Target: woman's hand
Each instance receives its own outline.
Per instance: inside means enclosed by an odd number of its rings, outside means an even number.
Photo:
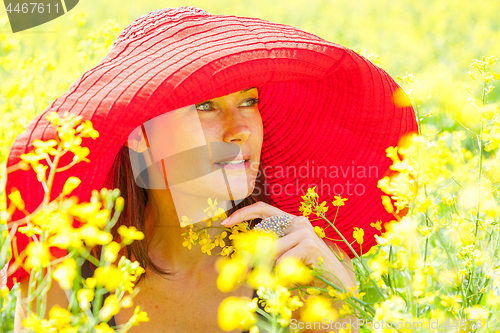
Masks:
[[[293,218],[289,225],[283,230],[285,235],[276,241],[278,249],[276,263],[277,266],[285,257],[290,256],[297,258],[307,265],[313,265],[319,268],[319,256],[323,261],[323,268],[335,274],[337,281],[332,277],[327,277],[340,287],[348,291],[351,287],[356,286],[355,274],[341,262],[325,242],[316,233],[308,218],[301,216],[294,216],[264,202],[258,202],[242,208],[233,213],[229,218],[221,223],[226,227],[231,227],[243,221],[258,218],[266,218],[275,215],[291,215]],[[352,268],[352,264],[349,257],[345,252],[341,250],[345,262]],[[324,283],[317,279],[314,281],[318,287],[325,287]],[[335,245],[331,242],[327,241],[337,253]]]

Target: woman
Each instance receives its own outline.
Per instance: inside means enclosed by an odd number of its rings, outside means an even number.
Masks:
[[[52,192],[57,195],[70,174],[84,180],[74,193],[81,201],[88,200],[92,189],[121,187],[127,206],[119,223],[135,225],[146,234],[145,240],[128,252],[146,268],[146,275],[139,283],[141,290],[135,300],[149,314],[150,322],[141,325],[139,329],[163,332],[218,331],[216,312],[218,304],[230,294],[252,296],[254,291],[244,287],[223,295],[215,286],[214,257],[183,247],[181,234],[186,230],[180,225],[182,215],[192,217],[192,223],[199,222],[208,197],[219,197],[221,206],[231,215],[224,226],[232,226],[244,220],[286,215],[294,217],[277,241],[280,250],[277,261],[291,255],[313,265],[321,256],[327,268],[335,272],[345,287],[355,285],[355,279],[332,252],[333,241],[319,239],[312,226],[328,226],[324,221],[310,221],[298,212],[302,195],[313,185],[322,200],[331,203],[339,195],[349,200],[338,215],[335,224],[351,243],[353,226],[365,229],[364,253],[375,243],[370,222],[391,220],[381,203],[377,181],[389,172],[390,161],[385,155],[385,147],[396,145],[405,133],[418,131],[412,107],[394,105],[393,95],[399,86],[384,71],[350,50],[295,28],[252,18],[212,15],[198,8],[180,7],[153,11],[137,19],[120,34],[108,55],[95,67],[87,72],[30,124],[25,132],[18,137],[11,150],[8,166],[19,163],[20,155],[32,149],[34,139],[49,140],[55,135],[45,117],[48,113],[69,111],[91,121],[100,134],[99,140],[82,142],[90,149],[89,163],[81,163],[57,176]],[[9,176],[7,188],[19,188],[30,212],[42,201],[43,192],[33,172],[19,170]],[[48,304],[67,304],[66,296],[54,287]],[[27,273],[19,268],[9,279],[17,278],[25,290]],[[131,314],[123,309],[115,318],[116,324],[122,324]],[[345,245],[337,243],[345,258],[354,257]],[[28,240],[18,235],[17,248],[24,248]],[[327,236],[332,239],[338,236],[328,227]],[[336,210],[330,209],[326,214],[332,221]]]

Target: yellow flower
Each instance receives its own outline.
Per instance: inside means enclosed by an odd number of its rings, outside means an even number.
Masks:
[[[113,241],[107,245],[104,251],[104,257],[106,261],[113,262],[117,259],[118,254],[121,249],[121,245],[114,241]]]
[[[95,278],[91,277],[84,280],[84,283],[85,287],[92,289],[94,289],[95,288],[97,284],[97,280]]]
[[[316,186],[312,187],[314,188],[308,188],[307,192],[307,196],[308,196],[313,199],[319,197],[317,193],[315,191]]]
[[[325,233],[324,229],[318,226],[315,226],[314,229],[315,233],[321,238],[325,238]]]
[[[306,266],[303,262],[291,256],[288,256],[281,260],[278,264],[276,268],[277,274],[280,284],[285,286],[289,284],[296,284],[307,285],[312,281],[313,277],[311,269]]]
[[[77,293],[77,298],[81,309],[85,310],[90,308],[90,303],[94,298],[94,291],[91,289],[79,289]]]
[[[88,156],[90,152],[89,148],[85,147],[77,146],[75,146],[70,149],[72,151],[75,156],[73,158],[73,162],[78,163],[76,162],[83,161],[89,162],[91,161],[86,158]]]
[[[427,210],[432,204],[433,203],[431,199],[429,198],[426,199],[426,200],[419,205],[418,210],[419,212],[423,212]]]
[[[71,323],[71,321],[72,313],[65,309],[57,305],[55,305],[49,310],[49,315],[51,322],[55,322],[54,326],[59,329],[60,329],[67,325]]]
[[[263,265],[255,267],[248,275],[247,278],[247,282],[255,289],[261,286],[266,287],[273,287],[277,282],[276,276],[273,274],[271,274],[271,268]]]
[[[314,288],[307,288],[306,290],[307,294],[312,295],[317,295],[321,294],[321,290]]]
[[[116,331],[113,329],[111,329],[107,323],[101,322],[100,324],[94,327],[96,333],[113,333]]]
[[[99,132],[94,129],[91,121],[90,120],[86,120],[83,124],[79,125],[76,129],[76,131],[80,133],[82,138],[86,138],[90,137],[95,140],[95,139],[99,137]]]
[[[40,140],[34,140],[33,143],[34,147],[36,148],[35,151],[36,154],[46,154],[55,155],[57,154],[57,150],[52,147],[57,146],[57,142],[54,140],[49,140],[45,142]]]
[[[223,258],[219,259],[216,263],[216,267],[219,273],[217,280],[217,288],[223,292],[229,292],[236,289],[244,280],[246,272],[248,268],[247,264],[241,257],[237,256],[234,258]]]
[[[108,291],[113,292],[117,288],[124,282],[124,274],[119,268],[112,264],[109,266],[99,267],[98,266],[94,272],[94,277],[97,283],[105,287]]]
[[[288,326],[291,318],[292,312],[302,306],[304,305],[297,296],[290,297],[291,295],[290,291],[285,287],[278,284],[271,288],[259,287],[257,291],[258,296],[265,302],[265,306],[264,310],[268,313],[275,315],[279,315],[281,317],[278,321],[282,327]]]
[[[83,248],[83,243],[80,237],[78,232],[73,227],[68,227],[67,231],[59,229],[58,232],[47,240],[49,246],[56,246],[61,249],[76,248]]]
[[[17,209],[21,211],[25,209],[25,204],[22,198],[19,190],[13,188],[13,189],[9,195],[8,196],[9,200],[15,205]]]
[[[358,244],[362,245],[363,243],[364,234],[364,230],[362,228],[354,227],[353,236],[353,238],[355,238]]]
[[[51,255],[47,245],[39,242],[31,242],[27,245],[26,250],[27,258],[25,264],[28,269],[41,266],[43,267],[47,267],[51,260]]]
[[[105,321],[109,320],[109,319],[120,311],[120,305],[118,300],[118,296],[114,294],[112,294],[106,298],[104,302],[104,305],[99,312],[99,317],[100,319]]]
[[[186,216],[182,216],[180,225],[181,227],[185,227],[189,225],[192,225],[192,219],[191,219]]]
[[[182,244],[183,246],[189,248],[187,249],[191,250],[193,244],[189,239],[185,239]]]
[[[382,203],[387,212],[392,213],[394,212],[394,208],[391,202],[390,197],[383,195],[381,196],[382,200]]]
[[[432,230],[432,228],[427,226],[421,225],[423,226],[420,226],[416,229],[424,236],[426,236],[430,234]]]
[[[412,281],[412,288],[413,286],[415,296],[419,297],[424,294],[425,287],[427,286],[427,275],[423,273],[421,269],[417,269],[419,270],[414,271],[414,273]]]
[[[381,277],[381,275],[387,274],[388,272],[389,267],[390,263],[389,262],[386,258],[387,253],[382,250],[372,259],[368,261],[370,269],[371,267],[372,273],[373,275],[376,280]]]
[[[322,215],[320,214],[325,214],[328,210],[329,207],[326,206],[326,201],[324,201],[318,206],[317,207],[318,213],[315,214],[318,216]]]
[[[223,300],[218,309],[218,323],[220,328],[225,331],[231,331],[237,329],[246,330],[255,324],[256,320],[255,311],[257,308],[257,297],[252,300],[247,297],[239,297],[232,296]]]
[[[214,216],[212,217],[212,221],[217,221],[219,219],[223,221],[223,220],[227,219],[227,216],[223,208],[219,208],[214,212]]]
[[[115,211],[120,212],[122,212],[124,208],[125,202],[124,198],[120,196],[120,197],[117,198],[115,202]]]
[[[22,323],[23,327],[32,329],[34,332],[38,333],[38,332],[42,333],[55,331],[57,329],[51,326],[49,322],[47,319],[40,320],[36,314],[32,313],[31,313],[29,317],[25,319],[22,320]]]
[[[84,203],[72,205],[68,210],[68,213],[78,218],[79,221],[86,222],[94,216],[100,209],[102,205],[100,202],[93,202],[89,203]]]
[[[65,183],[62,191],[64,195],[68,195],[77,187],[78,187],[81,182],[81,181],[79,178],[71,176],[72,177],[69,177]]]
[[[370,223],[370,226],[373,227],[378,230],[381,231],[381,226],[382,222],[383,221],[379,220],[375,223]]]
[[[26,154],[21,154],[20,157],[24,162],[28,163],[34,168],[38,165],[38,161],[45,158],[46,157],[42,154],[37,154],[33,152],[30,152]]]
[[[214,242],[215,246],[220,246],[222,248],[226,247],[225,246],[224,238],[227,236],[227,232],[225,231],[221,232],[223,233],[217,235]]]
[[[136,229],[136,228],[132,226],[130,227],[126,227],[125,225],[121,225],[118,229],[118,233],[122,236],[122,243],[126,245],[130,245],[134,240],[141,240],[144,238],[144,234]]]
[[[138,306],[136,306],[135,310],[134,308],[134,313],[133,315],[128,322],[127,325],[133,326],[137,326],[142,322],[147,322],[150,320],[149,319],[146,312],[142,311],[140,311],[140,307]]]
[[[101,229],[104,229],[106,225],[109,221],[110,220],[111,212],[107,209],[102,209],[91,215],[87,222]]]
[[[391,182],[390,177],[386,176],[378,181],[377,186],[378,187],[385,193],[390,193],[391,191]]]
[[[465,308],[464,312],[467,313],[469,319],[475,319],[473,320],[480,319],[485,319],[489,318],[489,311],[483,308],[482,306],[478,305],[474,305],[473,307],[469,307]]]
[[[233,252],[234,248],[233,246],[227,246],[223,248],[220,254],[222,256],[228,257],[228,256]]]
[[[339,298],[339,293],[335,289],[330,286],[327,286],[328,291],[328,295],[335,298]]]
[[[312,212],[312,206],[311,204],[307,204],[303,202],[301,203],[301,207],[299,207],[299,211],[302,212],[304,217],[308,217]]]
[[[349,199],[345,198],[341,198],[341,196],[334,196],[335,200],[335,201],[332,202],[333,205],[339,207],[339,206],[343,206],[345,205],[344,202]]]
[[[270,258],[275,256],[277,250],[276,246],[275,239],[272,235],[264,233],[253,231],[242,233],[238,233],[234,238],[233,244],[238,252],[244,255],[248,255],[252,256],[256,260],[269,261]]]
[[[208,240],[206,237],[204,240],[204,244],[202,244],[201,249],[203,253],[208,253],[206,254],[211,255],[211,251],[216,245]],[[201,242],[200,243],[201,245]]]
[[[204,209],[205,214],[206,213],[210,211],[216,211],[217,209],[217,200],[216,198],[213,202],[211,198],[209,198],[208,197],[207,202],[209,206],[208,207]]]
[[[76,131],[72,128],[70,128],[66,126],[62,126],[57,129],[58,135],[62,142],[71,142],[71,140],[75,137]]]
[[[52,275],[55,280],[58,281],[62,289],[67,290],[72,289],[73,282],[76,276],[76,262],[74,258],[70,257],[61,262],[53,272]]]
[[[33,225],[34,224],[29,224],[31,225],[20,227],[19,226],[18,231],[26,235],[26,236],[31,238],[33,235],[37,234],[41,234],[42,230],[38,227]]]
[[[259,333],[259,329],[258,326],[253,326],[249,329],[249,333]]]
[[[96,245],[103,245],[108,243],[112,240],[112,236],[110,233],[102,231],[93,225],[87,224],[78,229],[81,239],[84,240],[87,246],[92,247]]]
[[[333,308],[330,302],[327,298],[320,296],[311,296],[307,298],[306,303],[304,308],[301,308],[301,320],[307,323],[320,322],[324,320],[336,321],[338,317],[337,311]]]
[[[341,315],[341,316],[350,314],[352,311],[352,310],[345,302],[342,307],[342,308],[339,309],[339,315]]]
[[[56,112],[52,112],[45,118],[50,122],[51,122],[54,127],[59,125],[61,121],[61,119],[57,113]]]
[[[40,183],[41,182],[45,181],[46,177],[46,171],[48,167],[44,165],[40,164],[37,164],[34,169],[37,175],[37,179]]]

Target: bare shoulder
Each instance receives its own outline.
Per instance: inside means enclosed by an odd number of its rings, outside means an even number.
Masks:
[[[59,284],[53,280],[48,290],[46,295],[45,312],[45,318],[48,318],[48,314],[50,309],[55,305],[59,305],[60,307],[67,308],[69,304],[68,299],[64,290],[60,288]],[[21,332],[21,321],[25,318],[27,311],[27,304],[23,301],[26,300],[28,295],[29,281],[29,277],[20,280],[20,295],[18,294],[16,306],[15,317],[15,332]],[[36,311],[36,307],[33,303],[32,307],[32,311]]]

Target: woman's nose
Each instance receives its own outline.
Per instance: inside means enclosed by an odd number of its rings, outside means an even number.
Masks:
[[[239,109],[235,107],[230,109],[225,112],[224,125],[223,142],[245,142],[249,138],[251,134],[251,130],[248,124],[248,119],[240,113]]]

